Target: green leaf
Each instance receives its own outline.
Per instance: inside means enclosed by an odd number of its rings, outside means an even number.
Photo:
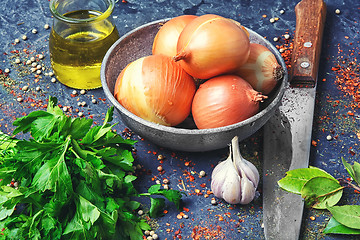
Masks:
[[[111,106],[107,111],[104,121],[103,125],[104,127],[107,123],[112,121],[113,119],[114,106]]]
[[[135,201],[128,201],[130,202],[126,202],[126,206],[132,211],[133,210],[135,210],[139,208],[141,204],[139,202]]]
[[[0,186],[4,186],[8,184],[10,181],[11,183],[11,181],[14,176],[14,174],[15,170],[13,168],[9,167],[2,167],[4,168],[0,168],[0,179],[2,179],[2,181],[0,181]]]
[[[139,227],[144,231],[146,230],[150,230],[152,229],[150,225],[147,223],[145,219],[141,219],[139,223]]]
[[[79,196],[79,205],[77,206],[78,210],[77,210],[81,215],[82,217],[85,222],[89,222],[90,221],[93,226],[100,216],[100,212],[98,208],[86,199],[81,196]]]
[[[70,128],[67,130],[69,135],[71,135],[73,139],[80,139],[84,137],[89,130],[93,122],[93,120],[92,119],[80,118],[76,118],[72,120],[72,122]]]
[[[352,179],[359,185],[360,185],[360,164],[358,162],[354,162],[354,164],[352,165],[345,161],[345,160],[342,156],[342,162],[349,174]]]
[[[0,221],[3,220],[9,216],[11,216],[12,215],[14,211],[16,206],[15,205],[11,208],[7,208],[2,206],[0,208]]]
[[[59,147],[59,144],[48,143],[44,143],[32,142],[20,141],[16,146],[19,150],[16,154],[14,158],[19,160],[15,164],[16,172],[13,177],[17,178],[21,178],[23,177],[27,178],[35,174],[43,164],[46,160],[51,159],[52,150]]]
[[[161,198],[154,198],[150,197],[151,202],[151,206],[149,212],[150,217],[154,218],[159,217],[163,215],[163,210],[165,206],[165,199]]]
[[[323,233],[328,234],[360,234],[360,230],[358,229],[350,228],[343,225],[337,221],[336,220],[333,216],[329,221],[326,227],[323,231]]]
[[[123,170],[128,171],[133,171],[132,164],[134,160],[130,151],[126,149],[117,149],[110,147],[106,147],[108,148],[103,148],[97,151],[97,155],[101,156],[104,161],[107,161],[113,164],[122,168]]]
[[[120,227],[121,229],[122,230],[117,232],[121,235],[116,239],[128,239],[135,240],[143,239],[143,232],[140,226],[143,226],[143,224],[140,225],[139,223],[129,219],[126,220],[128,221],[122,221]],[[124,220],[126,219],[125,217]]]
[[[121,179],[116,175],[110,173],[110,174],[104,172],[100,170],[97,170],[100,181],[101,180],[106,182],[107,186],[112,187],[110,188],[115,188],[115,186],[120,186],[122,182],[122,179]]]
[[[8,150],[11,149],[10,151],[12,151],[18,141],[17,139],[13,138],[12,138],[6,134],[4,134],[1,130],[0,133],[0,150]],[[1,156],[1,151],[0,152],[0,158]]]
[[[64,116],[64,114],[62,110],[57,105],[58,101],[56,97],[51,97],[50,95],[47,107],[47,112],[51,113],[51,114],[60,116]]]
[[[73,191],[72,186],[72,181],[67,166],[65,162],[65,154],[67,150],[69,145],[70,139],[64,143],[63,147],[59,153],[57,157],[49,160],[38,170],[33,179],[32,187],[36,190],[44,191],[49,190],[54,192],[59,191],[64,192],[62,193],[72,194]]]
[[[91,144],[95,142],[101,138],[109,132],[115,124],[113,125],[109,125],[108,122],[112,120],[112,118],[114,107],[112,107],[108,109],[105,119],[102,126],[96,126],[90,129],[90,131],[86,134],[81,142],[83,144]]]
[[[315,167],[311,167],[307,168],[303,168],[291,170],[287,172],[285,177],[278,181],[278,184],[282,189],[292,193],[299,194],[301,194],[301,190],[306,182],[315,177],[326,177],[331,179],[335,179],[335,178],[323,170]]]
[[[125,184],[126,183],[130,183],[137,179],[137,177],[133,175],[126,175],[124,179]]]
[[[33,120],[31,127],[31,134],[34,139],[38,141],[41,141],[46,138],[49,138],[51,135],[55,125],[58,123],[59,119],[59,118],[53,115],[48,113],[48,115],[37,119]]]
[[[85,181],[80,181],[76,188],[76,192],[83,197],[97,206],[103,208],[104,206],[104,202],[105,198],[104,197],[101,193],[101,189],[96,186],[86,184]]]
[[[115,210],[109,213],[102,211],[100,211],[100,215],[99,222],[101,224],[98,224],[99,228],[102,232],[102,234],[104,237],[104,239],[112,239],[112,236],[115,234],[116,230],[118,217],[118,213],[117,210]]]
[[[307,204],[314,208],[319,209],[326,209],[327,206],[332,206],[336,204],[340,199],[342,195],[343,191],[343,187],[339,183],[337,180],[325,177],[314,177],[306,182],[301,190],[301,195],[305,200]]]
[[[105,126],[95,126],[89,130],[82,140],[81,143],[84,144],[92,144],[99,140],[111,130],[113,126],[111,125],[107,125]],[[115,123],[114,125],[116,125]]]
[[[89,230],[87,226],[84,225],[79,212],[76,212],[76,213],[72,219],[67,224],[63,232],[63,235],[69,235],[69,239],[74,239],[73,235],[80,237],[85,236],[88,230]],[[81,239],[79,238],[78,238],[76,239]]]
[[[180,212],[181,210],[181,201],[182,195],[185,193],[176,190],[170,189],[162,192],[162,195],[167,198],[171,203],[172,201]]]
[[[156,184],[154,185],[153,185],[148,188],[148,192],[151,194],[155,194],[159,192],[161,189],[161,184]]]
[[[13,123],[14,126],[18,126],[17,127],[13,132],[14,136],[15,135],[21,132],[27,133],[28,132],[29,132],[33,125],[32,125],[34,120],[38,119],[38,118],[50,116],[51,114],[48,113],[44,111],[35,111],[30,113],[26,116],[16,119]]]
[[[338,222],[347,227],[356,229],[360,229],[360,206],[358,205],[346,205],[342,206],[327,206],[329,207],[327,209],[331,212],[333,216]]]
[[[171,189],[167,190],[165,189],[161,189],[161,185],[159,184],[154,184],[156,185],[152,185],[148,190],[149,193],[153,195],[161,195],[163,196],[171,202],[173,202],[179,211],[180,209],[181,211],[181,201],[182,195],[185,195],[185,193],[175,190]]]
[[[360,164],[358,162],[354,162],[353,168],[355,173],[355,177],[354,180],[360,187]]]
[[[61,239],[62,232],[62,228],[58,220],[46,213],[45,212],[41,220],[41,226],[43,230],[43,234],[44,236],[48,236],[48,239],[54,240],[57,239]]]
[[[106,209],[108,212],[112,212],[115,211],[115,210],[120,208],[120,207],[115,200],[116,199],[111,198],[107,198]]]
[[[29,228],[29,238],[34,239],[41,239],[41,234],[38,228],[38,226],[40,222],[44,211],[42,210],[41,210],[34,214],[34,216],[32,218],[30,227]]]
[[[342,162],[345,167],[351,178],[355,179],[355,173],[353,168],[352,165],[345,161],[345,160],[342,156]]]
[[[16,206],[23,198],[23,194],[18,190],[8,186],[2,186],[0,193],[0,221],[12,215],[15,210]]]

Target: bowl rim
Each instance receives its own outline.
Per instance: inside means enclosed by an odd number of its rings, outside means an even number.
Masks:
[[[249,30],[250,36],[253,35],[262,39],[271,49],[279,63],[282,67],[284,71],[283,79],[281,83],[278,87],[279,91],[272,101],[262,110],[251,117],[240,122],[225,126],[221,127],[204,129],[189,129],[171,126],[167,126],[154,123],[146,120],[130,112],[117,101],[112,93],[109,88],[106,81],[105,72],[108,60],[113,51],[117,46],[123,40],[137,31],[151,25],[152,25],[166,22],[173,18],[164,18],[147,23],[133,29],[122,36],[109,48],[104,57],[101,66],[100,72],[103,91],[113,105],[124,114],[130,118],[143,125],[147,127],[155,129],[161,131],[165,131],[173,134],[190,135],[195,135],[204,134],[202,135],[214,134],[222,132],[232,131],[245,126],[255,122],[263,117],[267,112],[276,107],[276,105],[280,104],[282,98],[285,90],[285,87],[288,81],[288,74],[284,59],[283,59],[278,51],[275,46],[262,36],[249,28],[245,27],[248,32]]]

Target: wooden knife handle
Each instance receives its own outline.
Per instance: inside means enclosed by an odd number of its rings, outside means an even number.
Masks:
[[[326,17],[326,6],[323,0],[303,0],[297,4],[295,8],[296,20],[296,25],[294,42],[291,63],[291,72],[290,85],[294,87],[315,87],[316,85],[320,56],[323,31]]]

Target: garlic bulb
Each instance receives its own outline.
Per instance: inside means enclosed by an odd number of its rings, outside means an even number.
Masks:
[[[255,195],[256,189],[258,185],[259,181],[259,173],[257,169],[253,164],[242,157],[240,153],[239,145],[237,135],[232,140],[230,148],[230,152],[228,158],[224,161],[219,163],[214,169],[212,173],[211,186],[212,191],[216,197],[224,199],[227,203],[234,204],[247,204],[253,200]]]

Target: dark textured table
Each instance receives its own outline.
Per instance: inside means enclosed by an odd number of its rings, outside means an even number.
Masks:
[[[83,112],[84,117],[92,117],[96,123],[101,123],[110,104],[106,99],[102,89],[88,91],[84,94],[72,94],[73,90],[57,82],[52,82],[48,45],[50,29],[45,29],[43,25],[52,23],[48,0],[30,1],[26,0],[0,1],[0,72],[0,130],[10,134],[14,128],[12,124],[15,118],[44,107],[49,95],[57,97],[61,106],[67,106],[70,110],[69,114],[77,117],[79,112]],[[168,212],[164,217],[156,219],[158,239],[190,239],[193,232],[202,232],[200,239],[263,239],[262,212],[262,183],[258,189],[258,193],[253,202],[247,205],[230,205],[220,200],[216,206],[211,204],[212,194],[207,196],[210,186],[210,175],[215,164],[226,157],[229,149],[224,149],[203,153],[176,152],[158,147],[136,135],[130,133],[117,114],[114,120],[121,122],[114,128],[128,136],[137,139],[135,161],[143,167],[139,172],[138,187],[140,191],[154,183],[156,179],[169,178],[171,188],[181,190],[188,194],[184,199],[184,213],[190,217],[177,219],[178,212],[170,203],[167,207]],[[322,49],[313,133],[313,143],[310,164],[321,168],[338,178],[348,176],[341,162],[341,156],[351,163],[355,160],[359,160],[360,126],[360,110],[353,94],[357,91],[348,87],[344,88],[345,72],[355,70],[355,74],[349,74],[352,81],[359,81],[359,63],[355,62],[359,56],[360,2],[351,0],[327,0],[327,16]],[[294,8],[297,1],[276,0],[272,1],[250,0],[243,1],[195,0],[151,0],[143,1],[117,1],[113,15],[114,21],[121,35],[147,22],[187,14],[201,15],[211,13],[234,19],[268,39],[280,48],[288,46],[295,30],[295,19]],[[329,212],[307,209],[304,215],[301,239],[354,239],[354,236],[324,235],[322,231],[330,217]],[[245,158],[253,162],[262,171],[262,130],[240,143]],[[31,72],[29,66],[15,63],[17,58],[22,60],[32,57],[38,58],[41,53],[45,58],[37,60],[45,69],[37,76]],[[346,189],[340,204],[359,204],[359,195],[350,189]],[[204,177],[200,178],[198,173],[203,170],[208,174]],[[156,168],[161,165],[164,170],[160,175]],[[346,66],[351,60],[355,63],[346,70]],[[5,68],[10,70],[9,76],[4,76]],[[290,36],[290,41],[283,38],[287,32]],[[165,157],[163,161],[158,160],[159,153]],[[79,106],[78,102],[87,102],[86,106]],[[340,10],[340,14],[335,13],[336,8]],[[98,103],[92,103],[92,99],[96,99]],[[26,40],[21,39],[23,35],[27,36]],[[15,40],[19,38],[20,42],[15,44]],[[32,33],[33,28],[38,32]],[[327,140],[328,135],[333,139]]]

